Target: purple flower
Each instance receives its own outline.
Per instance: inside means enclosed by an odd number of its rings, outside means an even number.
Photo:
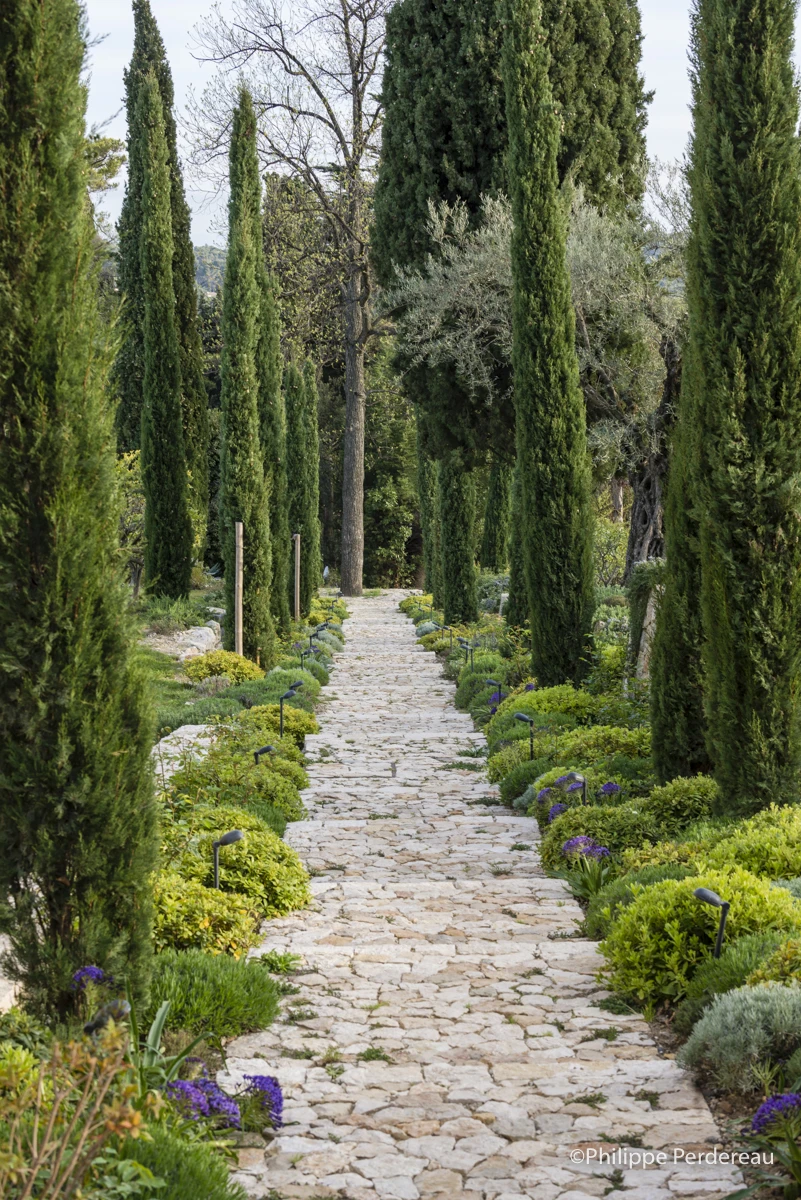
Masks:
[[[525,685],[525,691],[528,692],[534,691],[536,685],[532,683],[529,683]]]
[[[612,856],[607,848],[596,843],[594,839],[585,835],[579,835],[567,840],[562,847],[563,856],[570,859],[581,858],[591,858],[598,861]]]
[[[752,1121],[752,1129],[754,1133],[764,1134],[774,1122],[786,1116],[799,1115],[796,1110],[801,1109],[801,1093],[786,1093],[769,1098],[759,1107]]]
[[[72,989],[81,991],[85,990],[87,981],[100,984],[107,981],[107,977],[105,973],[101,968],[91,965],[80,968],[72,975]]]
[[[497,712],[497,706],[490,705],[490,706],[489,710],[491,715],[495,715]]]
[[[500,702],[501,698],[501,694],[498,690],[490,696],[489,701],[490,704],[496,704]]]
[[[282,1123],[283,1099],[282,1090],[277,1080],[270,1076],[256,1076],[244,1075],[245,1080],[249,1082],[245,1094],[257,1096],[263,1109],[269,1110],[269,1120],[274,1128],[280,1127]]]
[[[571,775],[567,774],[562,776],[555,780],[554,785],[556,787],[562,787],[564,784],[572,782]]]
[[[545,802],[548,797],[552,794],[553,790],[551,787],[543,787],[538,793],[536,798],[537,802],[541,804]]]
[[[567,789],[567,793],[573,793],[582,790],[583,786],[581,782],[576,781],[571,784]]]
[[[551,822],[562,813],[566,811],[568,806],[563,803],[555,803],[550,809],[548,815],[548,822]]]
[[[166,1093],[185,1118],[192,1120],[198,1120],[202,1118],[221,1117],[225,1125],[239,1129],[241,1120],[239,1107],[235,1101],[223,1093],[215,1082],[205,1077],[193,1080],[178,1080],[168,1084],[165,1089]]]
[[[607,796],[616,794],[621,792],[622,790],[621,786],[613,781],[609,781],[602,785],[599,790],[600,794]]]

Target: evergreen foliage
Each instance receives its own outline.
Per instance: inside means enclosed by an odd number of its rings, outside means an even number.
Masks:
[[[319,443],[317,427],[317,391],[314,365],[307,361],[302,371],[294,364],[288,365],[284,378],[284,388],[287,428],[287,504],[290,534],[301,534],[300,595],[301,615],[307,616],[321,575],[319,508]],[[289,591],[294,606],[294,558],[289,580]]]
[[[173,83],[164,45],[148,0],[133,0],[134,24],[134,47],[131,62],[125,74],[126,106],[128,122],[128,179],[119,225],[120,251],[120,288],[125,295],[124,338],[115,372],[120,398],[118,413],[118,436],[121,450],[135,450],[140,445],[144,379],[144,298],[141,262],[143,164],[140,153],[141,141],[136,112],[139,84],[151,70],[155,74],[161,101],[167,147],[173,248],[172,269],[181,376],[182,417],[186,463],[189,474],[189,496],[196,554],[202,553],[205,538],[209,486],[208,471],[208,411],[198,317],[194,254],[191,238],[190,212],[185,195],[177,149]]]
[[[141,139],[139,153],[142,165],[141,226],[140,240],[142,293],[144,304],[143,340],[142,477],[145,499],[145,577],[148,587],[158,594],[176,598],[189,594],[192,558],[192,533],[187,494],[187,477],[181,414],[180,363],[172,277],[172,243],[168,161],[160,96],[152,71],[140,84],[136,120]]]
[[[789,0],[701,0],[693,34],[694,133],[689,172],[692,210],[687,275],[698,471],[694,484],[700,543],[704,692],[708,745],[716,777],[731,809],[746,811],[765,806],[778,796],[796,794],[801,753],[798,707],[801,673],[801,369],[801,154],[798,139],[799,95],[792,59],[795,5]]]
[[[233,116],[230,150],[229,238],[223,298],[221,380],[222,427],[220,461],[220,536],[225,568],[226,610],[234,613],[235,522],[243,522],[243,653],[264,667],[272,666],[275,657],[274,632],[270,610],[271,552],[267,488],[265,482],[260,436],[257,358],[262,297],[260,282],[262,255],[259,192],[259,171],[256,150],[256,121],[250,94],[243,88]],[[225,649],[234,650],[235,632],[232,619],[225,624]]]
[[[272,614],[280,631],[287,631],[290,623],[289,586],[291,541],[287,506],[286,419],[282,389],[282,359],[280,343],[280,316],[274,281],[268,276],[260,258],[257,269],[261,301],[257,354],[257,369],[259,388],[259,422],[264,474],[270,499],[271,554],[272,559],[271,600]]]
[[[0,925],[12,942],[3,968],[21,983],[24,1001],[40,1012],[67,1017],[75,1003],[70,977],[78,967],[94,962],[119,976],[128,975],[138,994],[148,991],[151,909],[148,877],[156,858],[156,823],[150,762],[150,723],[143,680],[133,665],[134,638],[119,546],[113,416],[106,397],[113,350],[99,307],[94,233],[87,206],[84,149],[84,30],[82,10],[76,0],[10,0],[0,8],[0,286],[0,396],[5,431],[0,442],[0,796],[0,894],[4,898]]]
[[[491,466],[483,527],[482,541],[479,558],[482,568],[499,573],[505,571],[508,564],[508,549],[511,511],[511,487],[513,470],[509,465],[496,459]]]
[[[528,623],[528,597],[525,572],[522,497],[522,487],[519,470],[516,466],[512,474],[510,509],[510,526],[508,543],[509,571],[510,576],[508,597],[503,614],[508,625],[524,629]]]
[[[473,533],[475,518],[475,483],[471,472],[465,470],[463,459],[457,451],[442,457],[439,466],[439,488],[443,607],[446,625],[475,622],[478,617],[477,582],[473,545]]]
[[[418,491],[423,542],[423,560],[425,579],[425,590],[431,593],[435,608],[440,609],[442,605],[442,578],[441,537],[439,513],[439,464],[428,457],[422,444],[420,431],[418,422],[417,446],[418,450]]]
[[[513,292],[513,345],[518,463],[521,480],[522,517],[521,522],[531,625],[534,673],[543,687],[579,677],[594,606],[589,472],[584,403],[580,388],[574,338],[574,319],[566,260],[566,214],[558,191],[557,156],[559,129],[547,74],[548,57],[535,0],[507,4],[507,32],[503,49],[509,135],[509,182],[514,222],[512,242]]]

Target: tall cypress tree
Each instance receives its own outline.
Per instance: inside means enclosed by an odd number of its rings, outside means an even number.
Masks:
[[[287,504],[290,532],[301,534],[301,615],[308,615],[314,593],[320,582],[319,459],[319,441],[317,423],[317,389],[313,364],[306,362],[302,371],[294,364],[289,364],[284,377],[284,389],[287,425]],[[294,575],[291,571],[289,591],[294,598]]]
[[[272,665],[275,655],[275,638],[270,608],[271,552],[267,488],[265,483],[260,434],[257,358],[262,298],[259,273],[263,270],[259,196],[260,186],[256,146],[256,122],[250,93],[243,88],[233,115],[229,162],[229,230],[222,319],[221,398],[222,419],[220,464],[221,486],[221,539],[225,570],[226,611],[225,648],[234,649],[235,523],[243,522],[243,654],[265,666]]]
[[[131,62],[125,76],[129,160],[127,185],[119,225],[120,251],[120,286],[127,299],[124,312],[124,338],[117,365],[117,384],[120,396],[118,415],[118,433],[121,450],[130,450],[140,446],[144,377],[144,299],[141,266],[142,193],[144,168],[139,151],[141,141],[136,109],[139,85],[150,70],[155,74],[162,106],[170,177],[170,202],[173,243],[172,268],[181,378],[182,421],[196,555],[201,555],[205,539],[208,497],[208,409],[203,370],[203,356],[198,318],[190,213],[185,195],[177,148],[173,81],[164,45],[148,0],[133,0],[135,38]]]
[[[508,464],[495,458],[491,467],[486,503],[480,560],[483,569],[500,573],[506,570],[508,563],[508,550],[510,521],[512,469]]]
[[[798,144],[799,94],[792,59],[795,4],[787,0],[700,0],[693,33],[694,132],[690,163],[691,223],[687,270],[692,410],[696,426],[698,473],[693,483],[700,542],[703,677],[708,746],[727,811],[756,809],[797,790],[801,757],[798,696],[801,691],[801,312],[801,151]]]
[[[181,413],[180,362],[172,276],[172,243],[168,161],[160,97],[155,76],[151,72],[141,83],[136,118],[141,140],[139,153],[143,167],[140,246],[144,309],[143,338],[144,356],[141,463],[145,501],[145,576],[148,586],[157,593],[175,598],[189,594],[192,557],[192,531],[189,511]]]
[[[566,214],[558,186],[557,157],[560,133],[548,76],[548,51],[542,34],[538,0],[507,0],[507,24],[503,56],[509,135],[509,188],[514,221],[511,252],[513,277],[513,346],[518,464],[522,488],[522,529],[531,621],[533,670],[542,685],[574,680],[580,675],[594,604],[589,468],[584,407],[576,358],[574,318],[566,259]]]
[[[280,317],[274,284],[260,259],[258,275],[261,297],[257,363],[259,394],[259,421],[264,473],[270,499],[271,556],[272,560],[271,595],[272,614],[280,630],[286,631],[290,626],[289,582],[291,541],[287,506],[286,419],[282,386],[282,360],[280,344]]]
[[[516,465],[512,475],[510,527],[508,547],[510,580],[508,598],[503,612],[508,624],[520,628],[527,626],[529,618],[528,591],[526,581],[524,554],[525,541],[524,536],[522,497],[522,484],[520,471]]]
[[[439,516],[439,466],[437,462],[428,457],[422,443],[420,427],[418,421],[417,438],[418,466],[418,492],[423,543],[423,561],[426,590],[431,593],[435,607],[440,608],[442,604],[441,544]]]
[[[127,976],[138,994],[146,993],[151,951],[149,873],[156,861],[157,841],[150,754],[152,729],[144,681],[134,665],[135,641],[119,549],[113,418],[106,390],[114,348],[98,309],[94,235],[87,209],[84,152],[84,24],[77,0],[9,0],[0,9],[0,93],[4,117],[0,127],[0,402],[4,419],[0,446],[0,772],[0,894],[4,897],[0,926],[12,939],[4,969],[21,982],[24,999],[38,1010],[65,1018],[75,1006],[72,972],[94,962],[119,977]]]
[[[442,600],[446,624],[475,622],[478,618],[477,580],[474,557],[475,485],[473,474],[465,470],[463,459],[457,450],[444,455],[439,464],[439,520],[441,543],[442,581]]]

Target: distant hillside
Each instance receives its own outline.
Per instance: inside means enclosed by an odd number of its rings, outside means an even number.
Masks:
[[[196,272],[195,273],[197,285],[203,292],[214,293],[223,282],[226,252],[225,247],[207,246],[194,246]]]

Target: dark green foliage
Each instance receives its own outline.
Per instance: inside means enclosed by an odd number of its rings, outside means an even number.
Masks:
[[[268,277],[261,261],[257,264],[258,281],[261,294],[261,308],[257,352],[257,371],[259,383],[259,418],[264,474],[269,496],[272,564],[271,597],[272,613],[279,629],[285,631],[289,629],[290,613],[288,589],[289,582],[291,541],[287,505],[287,447],[286,418],[282,388],[282,359],[280,343],[280,318],[274,281]]]
[[[175,598],[188,595],[192,560],[192,531],[188,503],[187,477],[182,424],[180,359],[173,287],[169,168],[161,102],[155,77],[151,72],[140,84],[136,116],[142,165],[141,226],[140,240],[142,292],[144,304],[143,338],[142,477],[145,499],[145,580],[151,592]]]
[[[155,76],[161,101],[167,149],[172,236],[172,272],[180,366],[182,419],[186,463],[189,474],[189,498],[196,550],[201,552],[205,539],[209,481],[208,477],[207,450],[209,434],[202,351],[198,320],[194,254],[191,241],[190,214],[184,190],[177,150],[173,82],[163,42],[148,0],[133,0],[135,36],[133,54],[125,79],[129,161],[126,191],[119,224],[120,252],[120,287],[127,298],[124,313],[124,336],[116,371],[120,402],[118,413],[118,438],[122,450],[136,449],[140,444],[145,364],[144,330],[145,301],[141,262],[141,242],[143,226],[142,197],[144,166],[140,151],[141,135],[136,112],[139,86],[151,70]]]
[[[457,452],[451,452],[439,462],[439,491],[442,576],[442,601],[446,625],[475,622],[478,618],[477,595],[477,577],[474,557],[473,532],[475,517],[475,484],[471,472],[466,469],[462,456]]]
[[[207,1032],[215,1038],[228,1038],[265,1028],[273,1022],[278,1008],[277,989],[267,970],[258,960],[237,960],[224,955],[210,955],[198,950],[177,951],[168,949],[161,952],[154,961],[150,1005],[142,1025],[147,1029],[162,1002],[171,1002],[166,1027],[195,1034]]]
[[[508,549],[511,513],[511,491],[513,470],[509,465],[496,459],[491,467],[484,520],[482,542],[479,557],[482,569],[501,573],[506,570],[508,563]]]
[[[313,364],[307,362],[302,371],[294,364],[289,365],[284,374],[284,390],[287,432],[287,505],[290,534],[301,533],[301,546],[300,608],[302,617],[308,614],[315,591],[321,580],[319,509],[319,445],[317,421],[317,390]],[[289,574],[288,589],[294,609],[294,552]]]
[[[675,1019],[675,1027],[678,1033],[687,1035],[706,1007],[716,996],[744,985],[749,975],[760,966],[788,936],[780,932],[766,931],[738,938],[724,948],[719,959],[710,958],[701,964],[688,985],[686,997],[678,1008]]]
[[[432,594],[434,605],[439,608],[442,604],[442,579],[441,534],[439,515],[439,465],[427,455],[421,443],[420,433],[418,428],[418,488],[423,544],[423,556],[425,579],[424,584],[426,591]]]
[[[694,30],[694,132],[689,171],[692,211],[687,280],[695,438],[698,446],[698,474],[693,483],[700,538],[704,692],[708,746],[716,776],[731,811],[750,812],[797,790],[801,751],[797,701],[801,684],[801,409],[801,148],[798,141],[799,97],[792,57],[795,7],[791,0],[701,0]]]
[[[511,769],[503,779],[500,786],[500,794],[504,803],[511,806],[516,798],[520,796],[525,792],[526,788],[548,770],[552,764],[549,758],[527,759]]]
[[[589,903],[585,917],[585,931],[588,937],[595,940],[601,940],[606,937],[619,909],[630,904],[634,897],[632,890],[633,885],[646,886],[667,879],[681,879],[696,873],[697,868],[683,864],[669,864],[649,866],[622,876],[609,882],[592,897]]]
[[[653,593],[664,584],[665,564],[664,559],[655,559],[636,563],[632,569],[626,588],[626,595],[629,607],[629,642],[627,654],[627,662],[632,670],[636,667],[648,605]]]
[[[94,962],[120,975],[129,973],[139,994],[147,992],[150,963],[151,908],[148,875],[156,859],[156,823],[150,763],[150,721],[144,687],[132,659],[135,642],[119,548],[112,411],[106,397],[114,347],[99,309],[94,234],[86,207],[82,13],[75,0],[14,0],[0,8],[0,400],[4,420],[0,448],[0,845],[0,927],[12,939],[4,970],[20,981],[25,1002],[38,1013],[67,1017],[75,1003],[70,977],[79,966]]]
[[[255,139],[256,125],[250,94],[243,89],[233,116],[230,155],[229,235],[222,320],[222,421],[220,506],[222,547],[225,566],[226,612],[234,613],[235,522],[243,521],[244,558],[243,645],[244,655],[269,668],[274,660],[274,634],[270,610],[271,552],[268,506],[259,431],[257,355],[262,296],[259,280],[261,265],[260,183]],[[225,649],[234,649],[234,623],[230,619],[225,626]]]
[[[524,547],[525,543],[522,528],[523,515],[522,502],[522,487],[519,470],[515,467],[512,477],[510,507],[511,505],[508,551],[510,573],[508,598],[503,613],[508,625],[519,628],[526,627],[529,619],[527,586],[525,576]]]
[[[559,133],[548,77],[548,53],[539,30],[538,10],[534,0],[508,5],[504,60],[509,136],[509,186],[514,222],[512,242],[513,298],[513,347],[518,463],[522,495],[520,532],[522,536],[531,621],[533,670],[541,686],[575,680],[581,674],[594,605],[589,470],[583,397],[580,388],[574,338],[574,318],[565,256],[566,216],[559,193],[556,161]]]
[[[167,1186],[162,1194],[170,1200],[233,1200],[246,1200],[246,1194],[241,1186],[230,1181],[226,1159],[213,1149],[199,1141],[189,1141],[171,1132],[162,1124],[153,1123],[149,1130],[151,1140],[136,1139],[127,1141],[121,1148],[120,1157],[135,1161],[148,1168],[155,1176],[164,1180]]]

